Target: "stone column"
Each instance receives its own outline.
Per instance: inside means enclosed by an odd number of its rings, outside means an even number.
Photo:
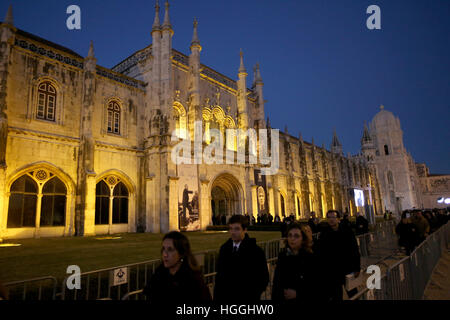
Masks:
[[[7,209],[9,196],[8,196],[6,188],[6,168],[2,167],[0,167],[0,239],[1,239],[6,236],[7,218]]]
[[[178,205],[178,183],[179,177],[175,176],[169,176],[169,218],[168,225],[169,231],[179,231]]]
[[[160,227],[159,214],[157,214],[155,206],[155,182],[154,175],[150,175],[146,177],[146,230],[154,233],[160,233]]]
[[[257,189],[258,185],[251,185],[251,190],[252,208],[252,212],[248,212],[249,214],[255,216],[255,219],[258,215],[258,206]]]
[[[43,198],[42,190],[39,190],[39,192],[37,196],[36,215],[35,220],[35,228],[34,237],[38,239],[39,237],[40,239],[40,222],[41,214],[42,196]]]
[[[200,199],[199,208],[200,212],[199,216],[200,218],[200,222],[201,230],[206,230],[207,226],[212,224],[212,215],[211,200],[209,192],[208,193],[209,180],[205,179],[200,179],[200,195],[199,193]]]
[[[96,173],[91,173],[86,175],[86,192],[85,209],[84,232],[84,236],[91,236],[95,235],[95,212],[96,190]],[[111,208],[112,211],[112,205]]]

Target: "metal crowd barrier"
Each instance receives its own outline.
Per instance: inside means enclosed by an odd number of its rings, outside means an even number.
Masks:
[[[427,285],[431,277],[433,269],[438,263],[443,251],[449,249],[450,235],[450,223],[447,223],[426,238],[410,255],[403,258],[388,268],[381,278],[381,284],[380,289],[369,289],[366,287],[350,299],[352,300],[418,300],[422,299]]]
[[[9,282],[4,284],[8,291],[10,300],[24,300],[28,299],[39,300],[55,300],[56,296],[57,280],[54,276],[46,276],[45,277],[41,277],[25,280]]]
[[[80,289],[73,289],[71,290],[67,288],[67,282],[70,276],[66,277],[61,285],[61,300],[88,300],[92,299],[101,300],[109,299],[114,300],[120,300],[126,293],[138,290],[144,287],[151,277],[160,263],[159,259],[109,268],[81,273],[81,284]]]

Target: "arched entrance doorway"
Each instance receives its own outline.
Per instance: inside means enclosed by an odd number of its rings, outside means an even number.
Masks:
[[[245,214],[243,211],[243,204],[242,189],[238,180],[230,174],[225,173],[218,176],[211,185],[211,218],[213,224],[226,224],[230,216],[234,214]]]

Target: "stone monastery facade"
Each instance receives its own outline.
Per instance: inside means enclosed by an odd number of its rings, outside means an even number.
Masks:
[[[20,238],[58,236],[82,236],[128,232],[166,232],[170,230],[205,230],[217,216],[239,214],[285,216],[293,214],[298,218],[307,218],[312,210],[320,217],[332,208],[353,214],[366,209],[354,201],[354,189],[362,190],[366,202],[379,215],[385,209],[375,167],[363,156],[344,156],[341,144],[334,132],[330,150],[283,131],[279,133],[279,170],[274,175],[261,175],[261,165],[248,163],[222,164],[176,164],[171,159],[171,153],[176,144],[171,137],[174,130],[179,139],[194,137],[194,123],[200,122],[206,139],[202,146],[209,146],[213,129],[219,130],[224,140],[224,149],[236,154],[239,139],[227,139],[225,129],[271,129],[264,110],[263,83],[259,67],[255,65],[252,87],[247,89],[247,73],[241,52],[239,69],[236,60],[237,80],[231,79],[201,63],[201,46],[195,21],[189,56],[172,48],[173,31],[169,16],[169,7],[166,3],[163,22],[160,22],[158,6],[151,31],[152,43],[110,69],[98,66],[92,42],[87,57],[15,27],[11,7],[0,27],[0,238]]]

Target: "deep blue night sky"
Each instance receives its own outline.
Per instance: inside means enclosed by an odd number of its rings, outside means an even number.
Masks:
[[[189,55],[193,17],[199,19],[199,35],[202,46],[201,62],[236,80],[241,47],[244,52],[244,61],[249,74],[248,88],[252,82],[254,64],[259,61],[265,86],[266,112],[273,126],[284,130],[286,124],[290,134],[297,136],[300,131],[307,142],[313,137],[317,145],[324,143],[329,148],[334,127],[346,153],[359,153],[364,120],[370,121],[378,111],[380,104],[400,118],[406,147],[417,162],[426,162],[433,173],[450,173],[449,122],[450,114],[450,1],[356,0],[226,0],[172,0],[169,14],[174,29],[173,48]],[[96,57],[100,66],[111,67],[151,42],[150,32],[154,17],[154,0],[30,1],[1,1],[0,14],[3,18],[9,4],[13,3],[14,21],[16,27],[67,47],[83,56],[87,55],[90,40],[94,41]],[[71,3],[81,7],[81,30],[69,31],[66,26],[66,9]],[[367,6],[377,4],[381,9],[381,30],[366,29]]]

